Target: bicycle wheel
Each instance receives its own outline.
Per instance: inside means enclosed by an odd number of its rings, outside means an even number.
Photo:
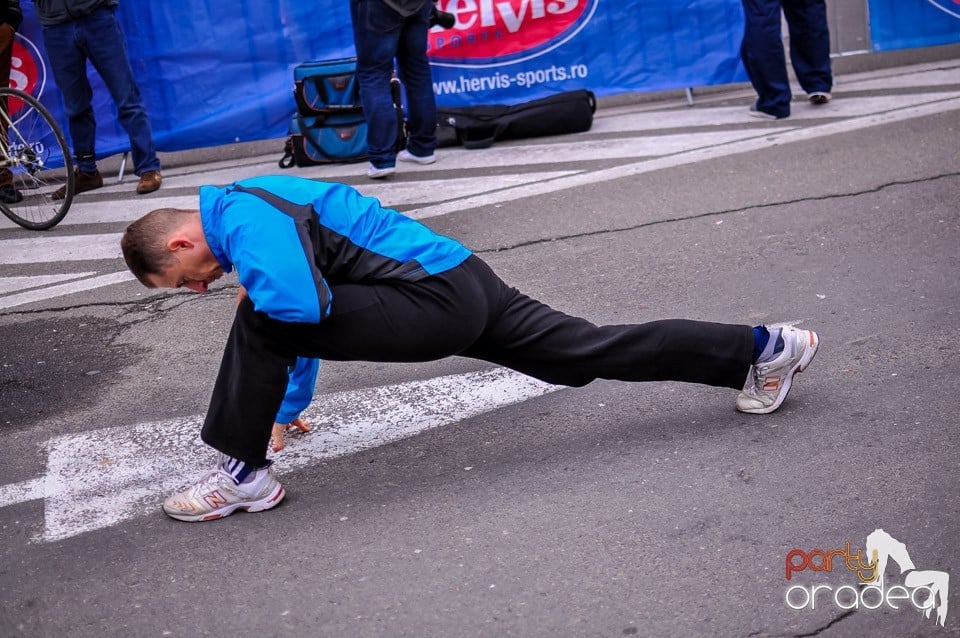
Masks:
[[[75,176],[70,152],[60,127],[45,107],[33,96],[13,88],[0,88],[0,184],[5,170],[12,175],[12,190],[0,186],[0,211],[15,223],[27,229],[44,230],[52,228],[64,218],[73,200]],[[6,139],[1,135],[4,124],[7,130]],[[60,199],[53,196],[61,189]]]

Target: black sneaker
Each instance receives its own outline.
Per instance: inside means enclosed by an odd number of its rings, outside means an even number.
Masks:
[[[23,194],[12,186],[8,184],[0,186],[0,202],[7,204],[13,204],[21,202],[23,199]]]

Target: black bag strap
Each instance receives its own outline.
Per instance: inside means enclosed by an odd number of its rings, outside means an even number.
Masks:
[[[357,88],[357,84],[358,80],[355,72],[323,75],[317,75],[304,79],[304,83],[310,81],[314,87],[320,99],[320,103],[325,105],[330,103],[330,96],[328,92],[328,82],[335,83],[339,81],[343,82],[345,87],[353,84],[353,93],[358,93]]]
[[[284,147],[284,156],[279,160],[278,164],[281,169],[288,169],[294,166],[295,161],[292,138],[288,138],[285,142]]]
[[[298,115],[297,119],[298,123],[298,127],[301,132],[303,138],[307,144],[324,158],[329,159],[333,159],[320,147],[318,143],[313,140],[306,132],[308,129],[302,117]]]
[[[484,149],[492,146],[496,139],[500,137],[507,128],[506,124],[499,123],[490,129],[491,133],[482,137],[468,138],[463,134],[467,131],[458,128],[458,136],[464,148],[472,150]]]
[[[313,140],[311,136],[305,132],[308,130],[302,117],[298,115],[297,117],[298,127],[302,134],[302,136],[306,143],[322,157],[327,160],[334,162],[342,161],[342,159],[334,157],[325,152],[317,142]]]

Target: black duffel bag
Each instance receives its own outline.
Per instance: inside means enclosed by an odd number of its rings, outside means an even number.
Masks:
[[[469,149],[480,149],[489,147],[497,140],[517,139],[582,132],[591,128],[597,100],[590,90],[580,89],[514,105],[481,105],[469,107],[437,107],[437,137],[440,146],[451,146],[460,144]]]
[[[303,167],[339,163],[348,163],[361,161],[367,158],[366,123],[362,113],[344,113],[326,116],[304,117],[297,115],[292,119],[289,130],[290,136],[285,144],[283,157],[279,162],[280,168],[289,168],[293,166]]]

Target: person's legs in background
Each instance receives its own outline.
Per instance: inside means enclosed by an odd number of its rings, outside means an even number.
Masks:
[[[369,176],[375,178],[383,177],[393,172],[396,160],[397,120],[390,89],[390,82],[394,67],[394,58],[404,21],[402,17],[379,0],[351,0],[351,14],[353,23],[355,47],[357,52],[357,76],[359,81],[361,101],[367,125],[368,156],[370,163]]]
[[[790,113],[791,94],[781,33],[781,0],[742,0],[745,14],[745,29],[741,49],[741,57],[752,84],[759,97],[751,113],[776,119],[788,117]]]
[[[141,178],[136,191],[142,194],[157,190],[161,186],[160,163],[155,150],[149,118],[128,58],[124,37],[115,14],[115,8],[101,8],[77,21],[77,37],[95,69],[103,79],[117,107],[119,121],[129,137],[135,173]]]
[[[401,159],[422,163],[432,163],[437,142],[436,133],[436,103],[429,60],[426,53],[429,24],[432,2],[428,1],[418,13],[407,18],[402,29],[397,50],[397,60],[400,79],[405,89],[408,111],[408,128],[407,153],[401,153]]]
[[[829,33],[825,0],[783,0],[783,8],[789,29],[791,62],[799,83],[813,104],[824,104],[830,100],[833,81],[831,69]]]
[[[85,192],[102,186],[103,182],[96,165],[95,152],[96,125],[92,104],[93,93],[86,74],[86,55],[76,44],[75,23],[70,22],[62,24],[43,26],[44,42],[56,84],[62,94],[77,171],[75,193]],[[65,192],[63,187],[53,194],[53,199],[63,199]]]

